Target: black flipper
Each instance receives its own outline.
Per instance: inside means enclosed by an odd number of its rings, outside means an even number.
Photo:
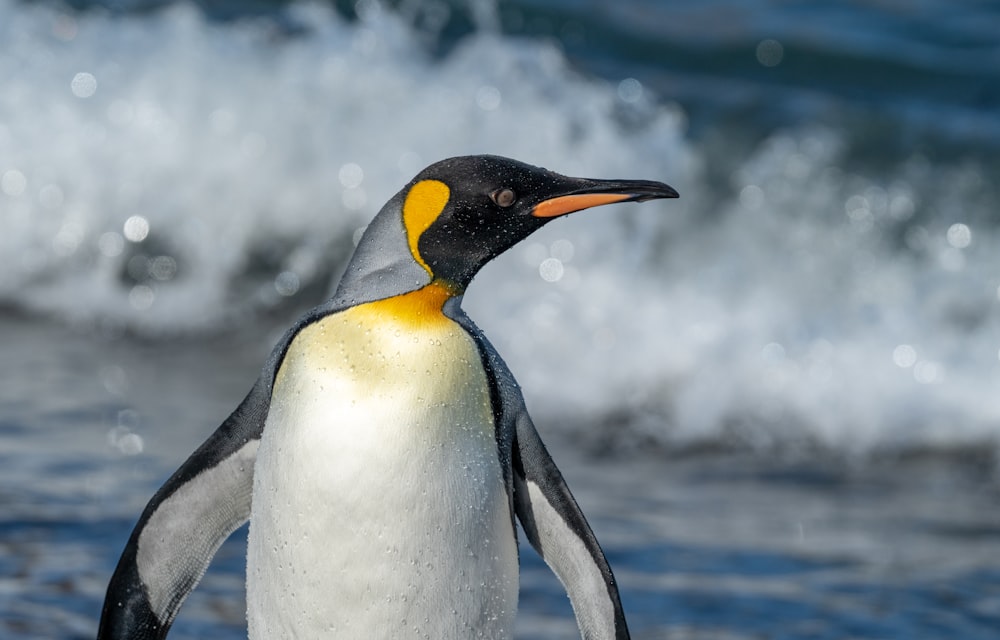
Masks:
[[[517,418],[513,457],[514,497],[515,511],[532,546],[553,570],[567,589],[582,636],[586,640],[628,640],[629,634],[615,578],[598,542],[557,467],[547,451],[526,411],[522,411]]]
[[[583,640],[626,640],[630,637],[615,578],[598,542],[557,467],[545,448],[527,412],[519,386],[504,362],[483,334],[460,308],[460,299],[455,298],[445,305],[445,313],[465,328],[478,344],[491,387],[498,450],[513,508],[531,544],[562,582],[570,598]]]
[[[218,548],[232,533],[249,519],[256,454],[269,410],[274,379],[291,341],[300,330],[317,319],[335,311],[336,307],[329,304],[315,308],[285,333],[271,353],[260,376],[247,396],[225,421],[183,464],[151,498],[134,528],[108,586],[97,636],[98,640],[147,640],[164,639],[184,600],[199,582]]]
[[[264,375],[229,417],[188,459],[156,493],[147,505],[133,531],[109,584],[97,638],[101,640],[164,638],[182,603],[201,578],[218,548],[226,538],[249,518],[256,451],[267,414],[270,398],[270,381]]]

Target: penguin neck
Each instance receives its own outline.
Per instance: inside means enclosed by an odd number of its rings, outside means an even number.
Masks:
[[[373,313],[380,320],[388,320],[413,325],[424,325],[442,320],[448,320],[443,311],[444,305],[453,298],[461,298],[464,290],[450,282],[440,279],[436,279],[416,290],[371,302],[363,306],[364,310]]]

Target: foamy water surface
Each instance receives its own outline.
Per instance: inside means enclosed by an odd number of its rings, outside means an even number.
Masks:
[[[486,152],[507,155],[574,175],[663,179],[681,190],[682,200],[587,212],[552,225],[490,266],[470,289],[466,305],[508,358],[536,409],[567,423],[625,419],[633,426],[619,437],[678,444],[722,441],[754,447],[819,445],[855,453],[888,448],[994,446],[1000,436],[998,254],[994,218],[998,198],[987,167],[973,160],[940,162],[916,152],[875,171],[843,166],[857,154],[853,133],[819,125],[774,129],[719,180],[716,142],[687,139],[684,109],[632,78],[614,80],[585,76],[550,42],[483,31],[460,42],[440,60],[429,55],[412,29],[394,15],[371,7],[354,23],[316,6],[295,7],[288,14],[301,29],[292,35],[267,21],[211,23],[190,6],[175,6],[148,17],[68,13],[39,5],[1,4],[5,90],[0,98],[0,203],[5,221],[0,296],[5,305],[108,334],[127,330],[155,336],[210,332],[253,322],[265,310],[310,304],[330,289],[360,230],[384,201],[425,164],[450,155]]]

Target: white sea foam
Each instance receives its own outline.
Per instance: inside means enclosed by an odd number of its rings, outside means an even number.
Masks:
[[[0,296],[21,306],[75,319],[122,323],[144,330],[199,328],[230,320],[223,308],[255,309],[272,303],[285,291],[289,272],[302,282],[324,277],[346,255],[345,243],[403,183],[425,164],[450,155],[480,152],[506,154],[569,172],[632,174],[641,157],[645,175],[677,175],[685,159],[675,115],[658,110],[648,130],[625,140],[611,120],[620,105],[609,87],[576,78],[553,47],[484,36],[471,40],[441,64],[431,61],[400,21],[372,10],[359,25],[349,26],[317,7],[299,9],[296,16],[310,33],[278,41],[266,25],[211,26],[194,9],[179,6],[149,19],[64,14],[0,3],[0,35],[9,51],[0,61],[6,82],[0,102],[0,158],[6,231],[1,242],[12,263],[0,276]]]
[[[661,211],[628,213],[624,225],[609,211],[590,212],[544,231],[504,262],[521,274],[484,274],[498,280],[474,293],[485,324],[502,317],[500,347],[521,377],[528,396],[553,413],[559,410],[590,423],[594,416],[630,416],[634,434],[660,441],[699,443],[724,441],[768,449],[818,445],[849,453],[996,444],[1000,431],[1000,404],[995,393],[999,373],[996,232],[981,223],[975,230],[952,219],[985,221],[988,211],[976,196],[984,178],[975,167],[942,171],[929,185],[925,164],[919,158],[899,168],[882,184],[839,169],[837,137],[824,131],[772,138],[732,176],[734,197],[718,211],[701,210],[697,184],[679,188],[695,202],[667,203]],[[504,312],[511,300],[480,295],[508,281],[532,281],[531,267],[544,266],[561,237],[575,242],[574,257],[562,268],[579,270],[565,286],[535,275],[533,291],[516,295],[517,313]],[[674,228],[658,227],[659,215],[672,218]]]
[[[974,165],[950,170],[917,158],[878,179],[854,175],[840,165],[839,134],[828,131],[785,132],[774,136],[740,166],[721,201],[702,174],[706,153],[683,139],[684,115],[637,83],[583,78],[548,44],[482,33],[464,41],[443,60],[431,60],[401,21],[373,9],[352,25],[315,6],[294,11],[305,32],[288,38],[264,24],[210,25],[192,8],[176,7],[146,19],[73,14],[0,0],[0,76],[6,79],[0,98],[0,302],[75,323],[156,333],[220,328],[328,280],[344,261],[358,230],[403,183],[428,162],[463,153],[500,153],[577,176],[659,178],[679,188],[682,200],[600,209],[557,221],[486,269],[467,295],[466,307],[494,340],[519,378],[539,420],[593,423],[623,415],[631,419],[629,434],[666,442],[735,440],[755,446],[807,441],[863,453],[880,447],[945,446],[1000,440],[997,234],[982,223],[997,203],[980,195],[983,178]]]

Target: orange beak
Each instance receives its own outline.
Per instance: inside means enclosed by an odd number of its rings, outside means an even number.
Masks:
[[[661,198],[677,198],[678,194],[673,188],[663,183],[648,181],[602,181],[587,181],[583,188],[573,193],[555,196],[540,202],[532,209],[532,216],[539,218],[553,218],[596,206],[629,201],[642,201]]]

